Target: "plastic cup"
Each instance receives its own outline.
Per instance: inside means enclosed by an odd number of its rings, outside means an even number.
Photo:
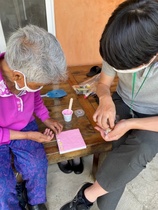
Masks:
[[[62,112],[64,119],[66,122],[70,122],[72,119],[72,117],[73,111],[68,109],[64,109]]]

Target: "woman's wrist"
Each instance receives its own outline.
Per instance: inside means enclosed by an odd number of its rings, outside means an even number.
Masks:
[[[29,139],[29,133],[31,132],[24,132],[18,131],[10,130],[10,140],[18,139],[16,140],[20,139],[18,140],[23,139]]]

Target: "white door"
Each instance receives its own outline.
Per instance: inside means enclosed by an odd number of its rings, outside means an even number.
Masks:
[[[54,0],[3,0],[2,2],[1,0],[0,13],[0,52],[4,52],[6,48],[6,44],[7,40],[11,33],[15,31],[18,27],[23,27],[28,24],[32,24],[37,25],[47,30],[51,33],[55,35],[55,30],[54,9]]]

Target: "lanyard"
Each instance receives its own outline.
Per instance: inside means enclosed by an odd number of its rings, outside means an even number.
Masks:
[[[130,112],[133,118],[134,116],[134,112],[133,114],[132,108],[134,101],[134,100],[142,88],[149,74],[152,67],[152,64],[148,71],[146,75],[145,76],[145,77],[140,86],[138,90],[134,96],[135,89],[136,79],[136,73],[137,72],[133,73],[132,78],[132,97],[130,105]]]

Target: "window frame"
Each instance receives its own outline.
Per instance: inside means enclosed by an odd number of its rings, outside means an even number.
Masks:
[[[48,32],[53,34],[55,37],[56,33],[55,26],[55,21],[54,6],[54,0],[45,0],[46,10],[47,24]],[[0,41],[1,39],[0,44],[0,53],[5,51],[6,49],[6,42],[4,36],[3,30],[1,22],[1,18],[0,20]]]

